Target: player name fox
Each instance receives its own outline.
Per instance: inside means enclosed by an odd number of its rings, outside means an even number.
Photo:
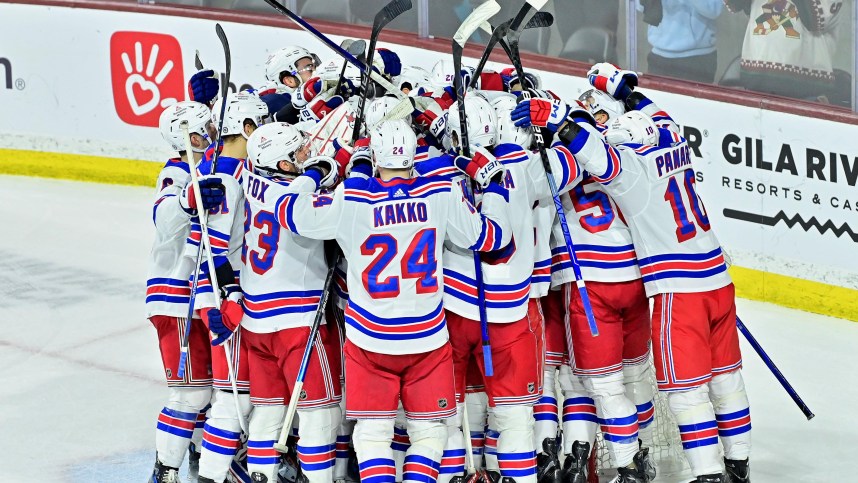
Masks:
[[[414,201],[410,202],[400,202],[377,207],[373,209],[374,219],[374,227],[381,227],[390,225],[407,223],[426,222],[428,218],[428,210],[426,204],[420,201]]]

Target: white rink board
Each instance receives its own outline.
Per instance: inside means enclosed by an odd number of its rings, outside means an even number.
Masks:
[[[855,126],[650,90],[651,97],[681,123],[696,150],[695,166],[704,178],[698,184],[707,205],[712,224],[736,265],[858,290],[858,147],[853,141],[858,133]],[[13,82],[9,89],[0,82],[0,147],[96,155],[157,161],[169,155],[156,128],[126,124],[117,114],[111,80],[111,38],[116,32],[129,31],[173,36],[181,48],[180,61],[185,80],[194,72],[194,49],[198,49],[205,65],[223,70],[223,56],[212,21],[124,12],[5,4],[0,5],[0,55],[11,61]],[[235,85],[259,85],[264,79],[264,61],[271,50],[297,43],[319,53],[323,60],[334,55],[318,41],[303,31],[224,22],[233,55],[232,80]],[[544,84],[565,98],[576,96],[586,87],[586,80],[540,71]],[[444,54],[423,49],[380,43],[397,51],[405,62],[429,68]],[[132,70],[146,70],[151,50],[142,50],[141,69],[136,65],[136,55],[128,51]],[[761,215],[772,219],[772,227],[735,218]],[[155,63],[155,76],[166,60],[163,54]],[[742,211],[745,215],[725,216],[725,209]],[[149,91],[137,90],[144,106]]]

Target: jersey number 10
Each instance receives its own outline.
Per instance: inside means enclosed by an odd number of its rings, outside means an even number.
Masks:
[[[687,206],[691,206],[691,211],[698,226],[706,233],[711,229],[708,217],[695,189],[695,174],[693,170],[687,168],[683,173],[679,173],[670,177],[667,188],[665,192],[664,199],[670,203],[677,226],[676,234],[679,244],[695,237],[697,233],[697,226],[689,219]],[[684,178],[682,184],[685,190],[681,189],[677,180],[680,176]],[[682,191],[684,191],[688,204],[684,201]]]

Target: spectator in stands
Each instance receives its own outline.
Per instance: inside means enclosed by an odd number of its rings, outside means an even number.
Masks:
[[[752,90],[795,98],[827,101],[835,84],[833,61],[836,45],[835,27],[843,4],[843,0],[723,0],[731,11],[743,11],[750,15],[742,50],[741,79],[744,86]]]
[[[647,36],[652,49],[647,58],[649,73],[708,83],[714,82],[717,65],[716,40],[716,20],[722,12],[723,6],[722,0],[638,0],[637,9],[644,14],[644,21],[649,23]]]

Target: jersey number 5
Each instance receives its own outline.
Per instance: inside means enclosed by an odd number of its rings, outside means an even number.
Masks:
[[[375,256],[362,274],[362,280],[364,287],[373,299],[392,298],[400,295],[400,278],[396,276],[389,276],[379,281],[380,275],[388,266],[398,253],[398,242],[391,234],[375,234],[369,236],[360,247],[362,256]],[[437,269],[437,261],[435,257],[436,243],[436,230],[432,228],[427,228],[416,233],[402,257],[400,264],[402,278],[411,279],[416,279],[416,293],[420,294],[437,292],[438,288],[438,281],[435,274]]]
[[[697,233],[697,226],[689,219],[687,205],[683,197],[683,190],[697,225],[706,233],[711,229],[708,217],[695,189],[695,174],[693,170],[687,169],[681,174],[673,175],[669,180],[664,199],[670,203],[677,226],[676,234],[679,244],[695,237]],[[677,180],[680,176],[684,178],[682,184],[685,190],[681,189]]]

